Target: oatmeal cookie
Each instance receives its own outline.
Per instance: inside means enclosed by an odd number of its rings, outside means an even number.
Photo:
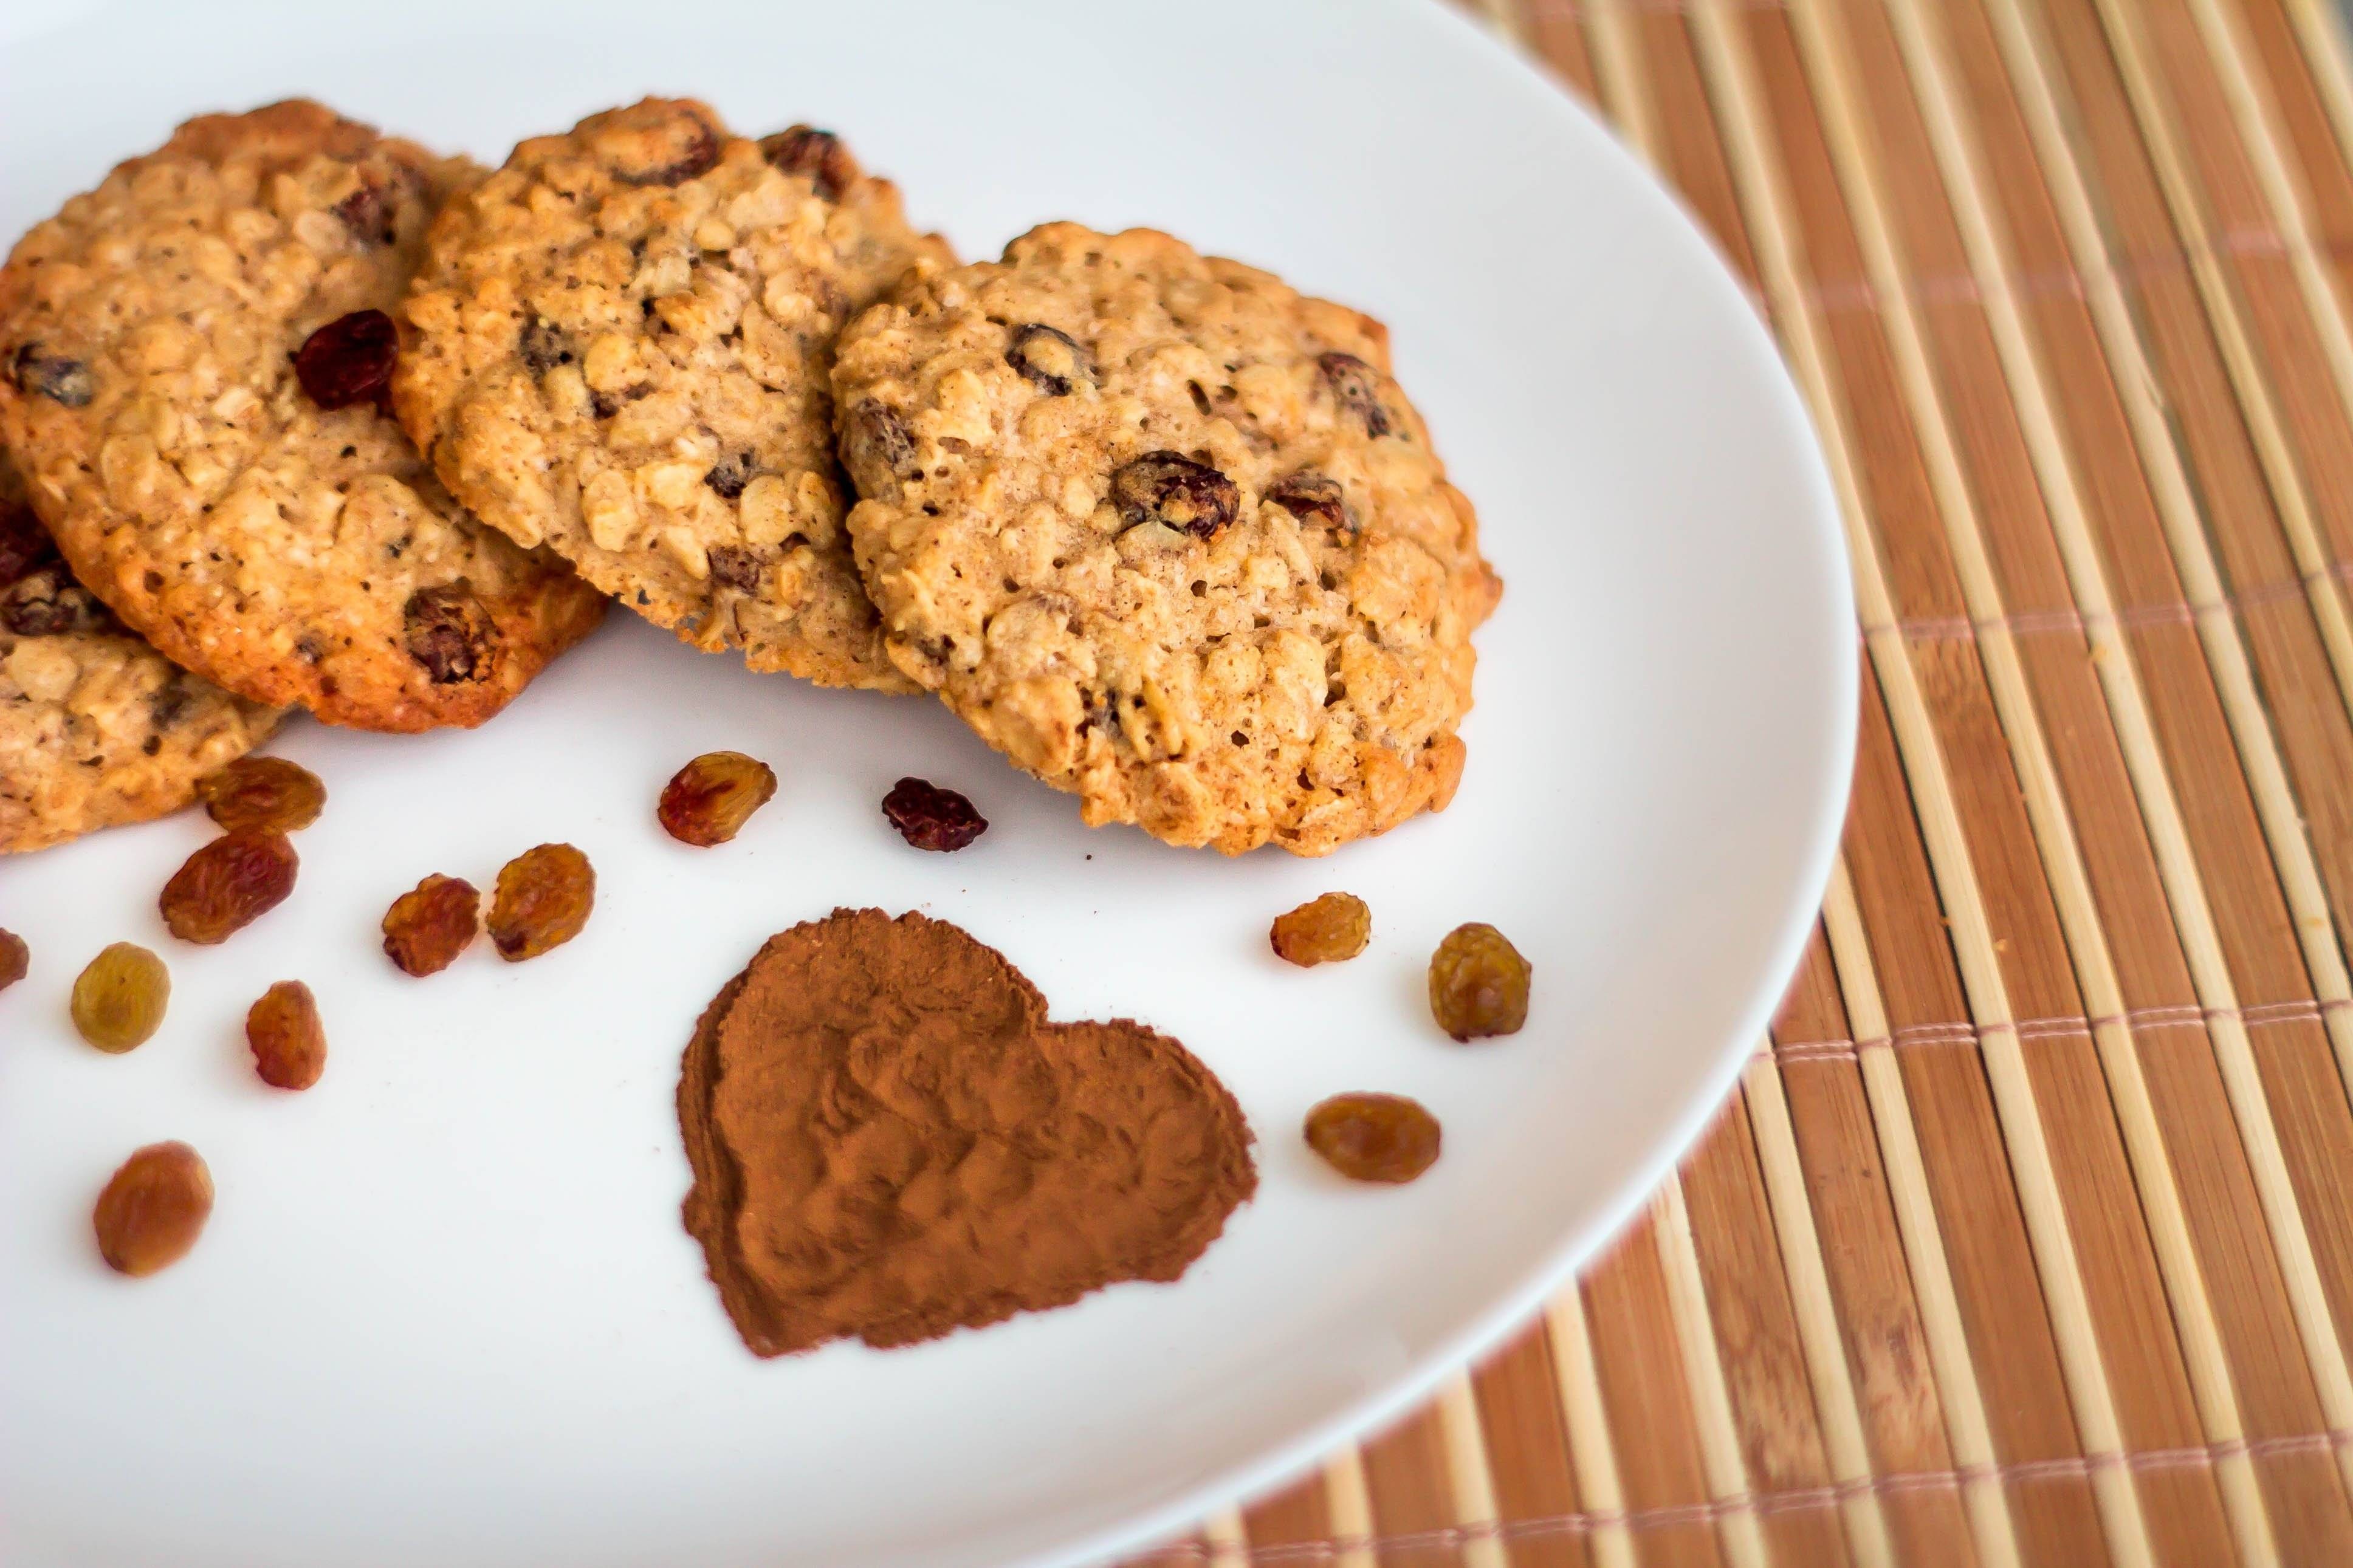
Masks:
[[[606,603],[550,552],[525,552],[458,507],[380,405],[394,346],[392,321],[435,205],[475,174],[306,101],[189,121],[161,151],[126,163],[18,243],[0,276],[0,425],[40,512],[79,578],[167,657],[240,696],[270,705],[302,704],[330,722],[391,731],[482,722],[596,623]]]
[[[102,827],[146,821],[190,805],[198,781],[249,751],[275,728],[280,712],[232,696],[175,667],[128,630],[71,576],[27,504],[13,466],[0,454],[0,855],[45,847]]]
[[[1082,798],[1088,823],[1134,822],[1165,841],[1240,853],[1269,841],[1314,856],[1448,803],[1463,765],[1457,727],[1472,700],[1472,631],[1493,607],[1501,584],[1479,555],[1472,508],[1447,480],[1422,421],[1389,375],[1386,330],[1376,321],[1150,230],[1109,236],[1053,223],[1014,241],[1001,260],[913,279],[842,334],[833,379],[846,464],[861,497],[848,523],[892,660],[1023,768]]]
[[[911,689],[887,660],[841,525],[846,502],[834,458],[828,374],[839,326],[910,268],[952,262],[944,242],[908,228],[895,186],[865,174],[831,133],[800,126],[757,142],[732,134],[703,103],[650,99],[518,145],[504,168],[440,215],[406,315],[412,330],[393,384],[396,410],[454,493],[522,544],[551,544],[600,588],[704,650],[741,647],[753,669],[785,669],[827,685]]]

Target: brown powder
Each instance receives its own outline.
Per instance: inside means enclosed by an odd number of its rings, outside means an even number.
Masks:
[[[1121,1279],[1176,1280],[1256,1188],[1247,1125],[1230,1093],[1178,1042],[1130,1021],[1050,1025],[1043,996],[999,954],[953,925],[919,915],[843,910],[773,937],[706,1009],[683,1059],[678,1107],[694,1178],[682,1211],[739,1333],[756,1354],[776,1356],[851,1335],[881,1348],[1060,1305]]]

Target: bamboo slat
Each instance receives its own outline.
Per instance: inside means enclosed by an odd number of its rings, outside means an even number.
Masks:
[[[2353,981],[2343,940],[2353,914],[2353,53],[2329,0],[1454,0],[1596,106],[1687,203],[1759,304],[1814,415],[1843,508],[1866,654],[1854,804],[1822,923],[1733,1101],[1643,1216],[1521,1335],[1401,1424],[1153,1558],[1427,1568],[2353,1563]]]

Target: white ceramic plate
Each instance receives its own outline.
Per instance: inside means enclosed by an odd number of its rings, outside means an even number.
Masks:
[[[1072,802],[1012,773],[932,702],[822,692],[691,652],[623,614],[485,731],[411,740],[290,727],[280,746],[332,790],[290,902],[218,950],[177,945],[159,930],[153,893],[209,827],[197,815],[0,865],[0,924],[29,936],[34,973],[0,998],[0,1550],[13,1568],[911,1568],[1069,1563],[1145,1542],[1392,1414],[1522,1316],[1621,1222],[1704,1125],[1792,967],[1831,856],[1851,760],[1854,634],[1831,500],[1799,407],[1752,312],[1689,221],[1564,95],[1433,1],[802,5],[408,2],[327,18],[312,5],[13,7],[0,51],[0,228],[13,235],[192,112],[307,92],[389,128],[496,161],[515,139],[649,90],[700,93],[752,132],[806,118],[836,126],[969,256],[1049,217],[1161,226],[1378,313],[1509,588],[1484,632],[1466,780],[1451,811],[1316,863],[1266,851],[1235,862],[1080,826]],[[676,1215],[688,1178],[670,1105],[678,1057],[700,1005],[769,932],[841,904],[925,909],[1003,948],[1069,1017],[1132,1014],[1183,1038],[1232,1086],[1261,1136],[1261,1191],[1179,1286],[1122,1286],[1067,1310],[890,1354],[852,1347],[763,1363],[736,1342]],[[571,946],[513,968],[480,950],[429,982],[396,975],[377,950],[388,900],[435,869],[488,883],[509,855],[549,838],[582,845],[600,872],[596,917]],[[176,1136],[209,1158],[219,1204],[190,1258],[146,1282],[111,1277],[88,1240],[93,1194],[132,1146]],[[1352,1088],[1415,1094],[1444,1119],[1445,1158],[1410,1188],[1353,1189],[1316,1165],[1296,1133],[1310,1103]],[[1498,923],[1535,963],[1535,1005],[1518,1037],[1462,1048],[1435,1033],[1422,994],[1425,957],[1444,931],[1473,918]],[[176,988],[162,1035],[121,1059],[77,1044],[64,1016],[70,977],[105,942],[130,938],[167,955]],[[712,747],[768,758],[782,792],[732,847],[691,851],[657,833],[650,805],[675,766]],[[259,1086],[238,1037],[244,1006],[281,977],[314,986],[333,1043],[325,1080],[300,1097]],[[1303,973],[1270,957],[1269,917],[1333,887],[1369,900],[1377,935],[1359,961]],[[953,858],[907,850],[879,818],[878,796],[908,772],[967,790],[995,826]]]

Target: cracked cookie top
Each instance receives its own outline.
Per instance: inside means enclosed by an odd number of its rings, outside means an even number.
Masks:
[[[799,126],[757,142],[733,134],[706,104],[649,99],[520,144],[501,172],[451,203],[432,227],[427,260],[405,310],[411,332],[394,384],[399,416],[457,496],[522,544],[549,543],[600,588],[702,649],[742,648],[753,669],[784,669],[827,685],[909,689],[886,658],[841,525],[846,501],[834,457],[828,373],[839,327],[911,268],[951,261],[944,242],[908,227],[895,186],[865,174],[832,133]]]
[[[1013,241],[1002,259],[913,278],[844,331],[833,376],[845,460],[860,496],[848,523],[892,659],[1025,770],[1081,796],[1088,823],[1132,822],[1166,841],[1238,853],[1269,841],[1314,856],[1447,804],[1463,764],[1457,727],[1471,704],[1472,631],[1493,607],[1501,584],[1479,554],[1472,506],[1447,480],[1421,419],[1389,374],[1386,329],[1369,318],[1150,230],[1109,235],[1053,223]]]
[[[19,241],[0,275],[0,427],[24,472],[34,503],[78,577],[170,659],[253,702],[304,706],[332,723],[397,731],[482,722],[597,621],[605,603],[551,552],[522,551],[452,500],[382,405],[395,343],[389,312],[406,289],[432,210],[474,172],[301,100],[187,121],[159,152],[129,161]]]

